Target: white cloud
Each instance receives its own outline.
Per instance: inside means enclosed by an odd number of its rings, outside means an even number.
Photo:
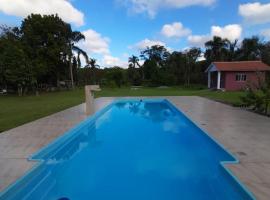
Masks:
[[[212,26],[211,31],[211,35],[214,36],[220,36],[218,37],[229,39],[231,41],[233,41],[240,38],[242,33],[242,27],[240,25],[236,24],[233,24],[222,27],[218,26]]]
[[[104,37],[99,33],[91,29],[88,29],[88,30],[81,32],[83,33],[85,37],[85,41],[80,42],[79,46],[80,46],[84,49],[90,54],[108,54],[110,53],[109,46],[110,39],[106,37]]]
[[[109,45],[111,40],[107,37],[102,36],[101,34],[92,29],[91,29],[86,30],[81,32],[85,35],[85,40],[80,42],[78,45],[79,46],[84,50],[85,50],[90,57],[96,56],[100,58],[98,61],[101,67],[112,67],[116,66],[123,67],[127,67],[127,62],[126,62],[121,59],[117,57],[112,56],[110,50]]]
[[[191,30],[187,28],[185,28],[181,22],[175,22],[171,24],[165,24],[162,29],[161,32],[161,34],[168,38],[173,38],[171,37],[180,38],[191,34]]]
[[[105,67],[112,67],[116,66],[124,68],[127,68],[128,67],[128,63],[124,61],[117,57],[115,57],[111,55],[104,55],[102,62],[102,65]]]
[[[147,48],[148,47],[150,47],[156,45],[165,46],[166,48],[166,44],[163,42],[157,40],[153,40],[145,39],[141,41],[132,46],[129,47],[131,48],[135,49],[134,48],[138,50],[143,50]]]
[[[264,4],[259,3],[261,2],[257,2],[253,3],[241,4],[239,7],[239,14],[250,24],[259,24],[270,23],[270,3]]]
[[[205,55],[204,57],[204,53],[201,53],[201,54],[198,58],[197,60],[198,62],[206,60]]]
[[[125,4],[126,8],[127,6],[130,11],[137,13],[147,13],[151,18],[155,17],[156,13],[161,9],[164,8],[171,9],[176,8],[174,9],[181,8],[198,5],[196,6],[209,6],[213,4],[217,0],[117,0]]]
[[[190,46],[199,47],[204,47],[204,44],[211,39],[211,36],[209,35],[192,35],[188,37],[188,42]]]
[[[30,14],[32,13],[39,14],[56,14],[56,13],[65,21],[69,23],[73,23],[78,26],[80,26],[84,24],[84,14],[80,11],[73,7],[73,5],[67,0],[0,0],[0,12],[2,12],[8,15],[11,15],[21,17],[25,17]]]
[[[217,26],[212,26],[211,29],[211,33],[206,35],[192,35],[188,37],[188,42],[191,46],[200,47],[204,47],[204,45],[205,43],[213,38],[213,36],[218,36],[222,38],[225,38],[231,41],[233,41],[237,39],[240,39],[242,34],[242,28],[240,25],[236,24],[232,24],[223,27]]]
[[[261,35],[268,39],[270,39],[270,29],[265,29],[261,31]]]
[[[211,29],[211,33],[206,35],[192,35],[188,36],[188,42],[190,46],[199,47],[204,47],[204,45],[207,41],[211,40],[214,36],[218,36],[222,38],[225,38],[231,41],[233,41],[237,39],[240,39],[242,34],[242,28],[240,25],[236,24],[230,24],[228,25],[223,27],[219,26],[212,26]]]

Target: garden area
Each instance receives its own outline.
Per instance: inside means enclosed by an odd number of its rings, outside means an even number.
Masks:
[[[16,95],[12,95],[0,96],[0,105],[1,109],[0,114],[0,132],[16,127],[23,124],[46,116],[80,104],[85,101],[84,88],[67,91],[44,93],[42,93],[38,96],[34,95],[24,96],[20,97]],[[223,92],[211,91],[204,89],[192,88],[190,89],[178,87],[158,88],[143,87],[135,89],[128,87],[123,87],[119,88],[104,88],[99,92],[95,92],[95,97],[109,97],[116,96],[114,97],[128,96],[132,97],[137,96],[201,96],[233,105],[236,105],[240,103],[240,98],[243,94],[243,92]]]

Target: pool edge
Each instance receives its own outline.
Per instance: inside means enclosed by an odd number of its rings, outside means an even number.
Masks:
[[[114,105],[119,102],[123,102],[138,101],[143,100],[144,102],[146,101],[157,102],[161,102],[165,100],[164,98],[142,98],[138,97],[130,98],[125,98],[121,97],[123,98],[118,98],[114,100],[107,105],[96,112],[92,115],[87,117],[83,120],[73,126],[73,127],[66,131],[61,135],[57,137],[43,147],[38,150],[34,153],[29,156],[26,160],[30,162],[36,163],[34,165],[21,176],[2,190],[1,192],[0,190],[0,200],[22,184],[22,183],[30,178],[29,176],[33,174],[38,168],[42,166],[42,165],[45,161],[45,159],[39,158],[44,156],[48,154],[52,151],[56,149],[60,144],[64,142],[71,137],[76,133],[76,130],[93,121],[101,115],[105,113],[107,111]],[[56,145],[58,146],[53,146]]]
[[[113,101],[103,108],[92,115],[83,120],[61,135],[43,147],[33,154],[29,156],[27,160],[31,162],[35,162],[34,166],[23,174],[22,176],[12,183],[2,191],[0,191],[0,199],[12,192],[17,187],[19,187],[22,183],[30,178],[29,176],[37,170],[42,165],[45,160],[37,157],[43,156],[48,154],[56,148],[63,142],[64,142],[75,134],[76,130],[93,121],[101,115],[107,111],[114,105],[119,102],[126,102],[142,100],[145,102],[146,101],[164,102],[172,108],[183,115],[186,119],[199,129],[211,140],[215,143],[232,157],[236,161],[221,161],[220,164],[222,167],[248,196],[252,199],[256,200],[256,198],[252,192],[246,187],[236,175],[234,175],[232,171],[225,166],[229,164],[238,164],[240,163],[239,159],[226,148],[210,134],[198,125],[192,120],[183,112],[169,100],[166,98],[140,98],[137,97],[133,98],[119,98]]]
[[[183,112],[175,106],[173,102],[172,102],[166,98],[164,100],[168,105],[172,107],[179,112],[186,118],[195,126],[203,132],[207,137],[214,142],[219,146],[232,157],[235,161],[221,161],[220,163],[221,167],[225,170],[225,172],[229,174],[233,179],[251,198],[251,199],[255,200],[257,199],[254,194],[250,191],[248,187],[243,184],[241,180],[229,169],[225,166],[227,165],[234,164],[239,164],[240,162],[240,160],[229,150],[222,144],[213,137],[209,132],[205,130],[196,123],[189,117]]]

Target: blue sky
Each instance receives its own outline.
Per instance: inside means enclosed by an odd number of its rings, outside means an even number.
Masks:
[[[6,0],[0,0],[0,24],[7,24],[12,26],[19,25],[22,18],[32,12],[44,14],[57,13],[66,21],[72,24],[73,28],[82,31],[86,37],[86,41],[78,44],[88,52],[89,56],[97,58],[100,64],[107,66],[111,66],[116,65],[125,66],[127,61],[127,56],[133,54],[138,55],[140,51],[148,45],[157,44],[164,45],[171,50],[182,50],[189,47],[194,46],[202,47],[204,42],[208,40],[214,35],[226,37],[232,40],[236,39],[240,40],[244,37],[248,37],[254,35],[259,35],[270,40],[270,5],[269,0],[262,0],[258,1],[250,0],[106,0],[102,1],[98,0]]]

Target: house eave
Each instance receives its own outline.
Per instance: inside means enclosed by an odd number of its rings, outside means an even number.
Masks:
[[[209,66],[205,71],[205,73],[212,72],[221,71],[219,70],[218,69],[213,63],[210,65]]]

